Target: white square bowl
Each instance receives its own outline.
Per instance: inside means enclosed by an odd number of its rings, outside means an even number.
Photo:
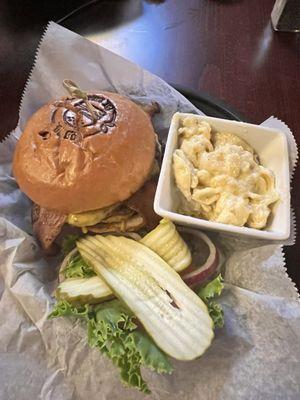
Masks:
[[[269,218],[267,227],[263,230],[246,227],[240,227],[232,225],[219,223],[181,214],[176,211],[178,207],[179,199],[179,193],[176,187],[172,167],[172,156],[173,152],[178,146],[178,129],[181,119],[192,114],[179,113],[175,113],[172,119],[163,160],[154,202],[154,209],[157,214],[183,225],[191,226],[195,228],[227,232],[256,238],[272,240],[284,240],[288,238],[290,234],[290,183],[288,150],[286,137],[284,133],[277,130],[264,127],[257,125],[228,120],[196,115],[200,120],[204,120],[210,123],[213,131],[224,132],[228,132],[236,135],[247,141],[253,148],[258,155],[262,165],[273,171],[275,175],[275,181],[276,189],[279,194],[280,198],[273,207],[272,212]]]

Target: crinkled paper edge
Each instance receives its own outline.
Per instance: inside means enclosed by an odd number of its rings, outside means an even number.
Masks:
[[[277,117],[271,116],[260,125],[268,127],[273,127],[272,121],[275,120],[277,125],[280,125],[282,130],[285,134],[287,139],[289,154],[289,160],[290,178],[291,190],[293,189],[292,184],[295,171],[298,163],[299,157],[298,145],[292,132],[288,125]],[[289,241],[289,245],[294,245],[296,241],[297,233],[296,217],[295,212],[293,208],[291,208],[291,235]],[[284,245],[280,246],[281,250],[283,266],[284,273],[285,277],[289,280],[291,285],[296,292],[297,293],[299,302],[300,302],[300,293],[295,284],[290,277],[287,272],[284,250]]]
[[[288,146],[289,160],[290,184],[292,191],[293,187],[292,184],[295,171],[298,163],[299,155],[298,146],[294,136],[291,130],[288,125],[277,117],[271,116],[260,125],[273,128],[273,122],[276,121],[276,128],[282,131],[285,135],[287,139]],[[296,241],[297,233],[296,217],[294,209],[291,206],[291,218],[290,216],[291,223],[291,232],[290,237],[287,241],[286,245],[294,245]]]
[[[296,292],[298,299],[299,305],[300,303],[300,294],[298,289],[295,283],[288,274],[287,271],[286,263],[286,259],[284,251],[284,246],[280,246],[281,255],[282,259],[282,263],[283,277],[289,281],[289,284],[294,291]]]
[[[17,139],[19,138],[15,135],[15,131],[19,128],[20,122],[20,116],[21,110],[23,106],[25,96],[26,96],[29,84],[33,74],[35,67],[36,69],[36,64],[39,58],[40,49],[43,42],[50,26],[53,22],[49,21],[46,26],[42,34],[37,46],[34,57],[32,66],[25,84],[24,87],[21,97],[18,113],[19,115],[18,122],[16,128],[14,129],[9,133],[5,139],[6,140],[9,136],[13,135],[15,139],[19,140]]]

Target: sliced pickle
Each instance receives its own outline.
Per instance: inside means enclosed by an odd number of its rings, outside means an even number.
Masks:
[[[157,227],[142,238],[140,242],[151,249],[161,257],[165,261],[178,272],[183,270],[188,267],[191,263],[192,259],[191,253],[188,247],[177,231],[175,225],[170,221],[164,218],[162,219]]]
[[[108,286],[100,277],[96,276],[89,278],[73,278],[67,279],[60,283],[56,291],[55,297],[59,300],[65,300],[73,304],[94,304],[99,303],[108,299],[114,297],[112,290]]]
[[[97,235],[95,236],[88,236],[78,241],[77,246],[81,254],[99,276],[104,279],[118,297],[130,308],[159,347],[166,353],[179,360],[192,360],[203,354],[210,344],[213,338],[213,323],[210,317],[206,306],[203,302],[182,280],[176,271],[154,252],[139,242],[123,237],[108,236],[104,237]]]

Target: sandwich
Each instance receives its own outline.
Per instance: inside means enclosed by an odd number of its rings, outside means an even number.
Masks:
[[[115,93],[103,92],[87,95],[87,99],[71,96],[52,101],[38,109],[28,121],[17,145],[13,161],[13,173],[22,191],[33,201],[32,212],[33,231],[44,250],[52,253],[65,234],[121,232],[132,232],[142,228],[153,229],[159,220],[152,207],[156,186],[155,176],[158,170],[159,146],[151,121],[151,116],[158,111],[158,104],[154,103],[142,107],[125,97]]]

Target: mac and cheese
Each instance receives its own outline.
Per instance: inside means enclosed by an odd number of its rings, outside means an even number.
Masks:
[[[183,196],[180,211],[186,214],[212,221],[240,226],[247,226],[258,229],[265,228],[271,210],[270,206],[280,198],[275,189],[275,180],[272,171],[260,165],[257,157],[252,147],[246,142],[237,136],[230,133],[212,132],[210,123],[193,116],[189,116],[184,118],[178,131],[179,139],[179,148],[173,152],[173,168],[176,184]]]

